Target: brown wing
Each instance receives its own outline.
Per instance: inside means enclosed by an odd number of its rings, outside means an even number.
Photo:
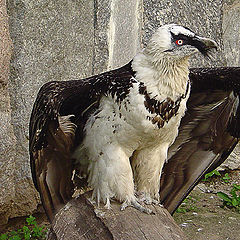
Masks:
[[[84,136],[83,129],[90,113],[98,107],[99,100],[103,94],[110,94],[117,97],[117,101],[124,97],[127,92],[134,74],[131,69],[131,62],[119,69],[98,75],[84,80],[80,80],[61,82],[51,82],[44,85],[39,92],[32,111],[30,122],[30,145],[29,145],[31,169],[34,183],[39,192],[44,207],[50,221],[53,219],[54,215],[66,202],[70,200],[73,192],[72,173],[74,169],[72,157],[72,154],[76,146],[80,144]]]
[[[163,174],[161,180],[161,189],[160,193],[162,202],[169,212],[173,213],[183,200],[200,180],[205,173],[214,169],[222,163],[229,155],[236,145],[240,136],[240,108],[239,104],[240,88],[240,68],[220,68],[216,69],[192,69],[190,76],[192,84],[191,94],[187,106],[187,112],[181,122],[178,136],[176,140],[169,150],[168,162],[164,165]]]
[[[76,125],[70,121],[71,115],[67,117],[61,116],[59,113],[64,100],[68,98],[73,92],[71,84],[75,86],[75,82],[70,83],[68,82],[52,82],[43,86],[39,92],[32,112],[30,123],[30,158],[33,180],[36,187],[40,194],[43,205],[50,220],[52,220],[55,212],[67,202],[71,198],[73,191],[73,185],[71,180],[72,174],[72,166],[71,155],[74,145]],[[82,85],[81,82],[76,82],[79,87]]]

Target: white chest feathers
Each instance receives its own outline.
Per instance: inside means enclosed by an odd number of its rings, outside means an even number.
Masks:
[[[172,144],[177,135],[180,121],[185,111],[190,88],[188,84],[185,94],[180,95],[175,102],[169,98],[160,101],[157,97],[150,97],[144,84],[135,82],[129,92],[126,98],[117,103],[111,96],[103,97],[98,110],[90,116],[85,127],[85,137],[82,144],[76,150],[73,156],[80,165],[80,169],[88,169],[87,173],[89,185],[95,190],[93,195],[98,201],[102,201],[109,205],[110,199],[114,197],[121,201],[126,201],[130,202],[135,199],[134,190],[134,179],[138,190],[148,192],[153,198],[159,198],[158,191],[160,182],[160,175],[163,164],[166,159],[168,147]],[[131,166],[129,157],[133,159]],[[149,179],[146,184],[144,179]]]

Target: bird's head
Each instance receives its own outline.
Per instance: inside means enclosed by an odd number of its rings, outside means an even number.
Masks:
[[[164,56],[176,59],[180,59],[188,57],[192,55],[198,51],[205,56],[208,56],[212,49],[217,49],[217,45],[216,42],[208,38],[201,37],[197,35],[189,29],[185,27],[174,24],[167,24],[169,25],[164,25],[159,28],[152,37],[149,42],[145,50],[150,54],[156,57],[156,58]]]

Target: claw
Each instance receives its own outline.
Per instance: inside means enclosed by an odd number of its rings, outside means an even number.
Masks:
[[[108,197],[106,200],[106,205],[105,203],[104,208],[109,209],[111,209],[110,199]]]
[[[120,210],[122,211],[126,209],[128,206],[129,208],[129,206],[134,208],[140,211],[141,212],[149,214],[155,214],[152,210],[148,208],[143,206],[139,203],[138,204],[137,200],[131,200],[133,201],[128,202],[130,201],[126,201],[121,205]]]
[[[163,207],[163,206],[164,205],[160,204],[160,201],[159,196],[156,196],[156,199],[154,199],[149,195],[151,194],[145,193],[141,193],[138,198],[139,202],[142,202],[146,204],[147,205],[151,205],[153,204],[158,206]]]

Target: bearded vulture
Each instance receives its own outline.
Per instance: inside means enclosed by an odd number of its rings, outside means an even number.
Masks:
[[[82,188],[87,185],[93,189],[93,199],[104,204],[108,209],[112,198],[117,200],[121,203],[121,209],[131,206],[143,212],[152,213],[143,203],[151,204],[162,203],[172,213],[206,172],[215,168],[226,159],[237,143],[240,135],[240,109],[239,104],[240,84],[240,68],[195,69],[189,70],[188,59],[198,51],[206,57],[217,44],[212,40],[198,36],[189,29],[175,24],[161,26],[152,37],[144,50],[137,54],[130,63],[118,69],[103,73],[86,79],[61,82],[57,81],[47,83],[40,90],[33,108],[30,123],[30,151],[31,167],[34,183],[40,194],[43,205],[51,221],[58,209],[71,199],[75,186]]]

